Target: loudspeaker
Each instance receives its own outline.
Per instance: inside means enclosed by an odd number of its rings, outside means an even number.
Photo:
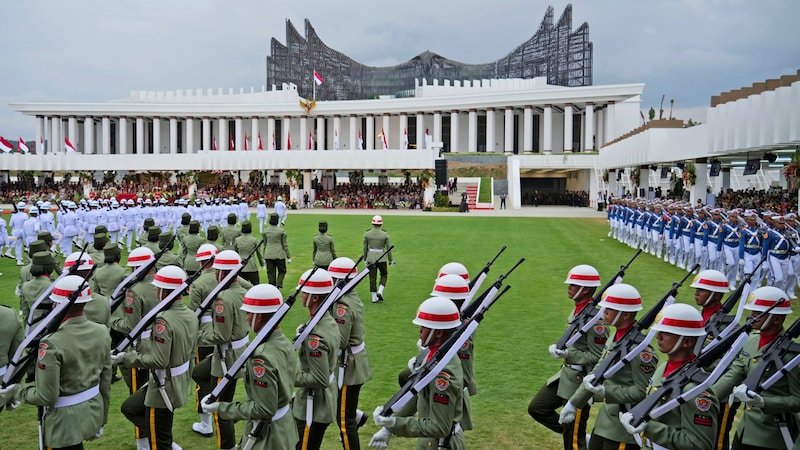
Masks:
[[[437,186],[441,186],[446,185],[448,180],[447,169],[447,160],[443,159],[438,159],[440,160],[435,160],[435,181]]]

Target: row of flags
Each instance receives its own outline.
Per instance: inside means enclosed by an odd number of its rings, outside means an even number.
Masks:
[[[0,150],[4,153],[14,153],[15,151],[14,145],[4,137],[0,136]],[[30,153],[30,148],[26,141],[21,136],[17,142],[16,153],[25,154]],[[65,137],[64,142],[64,148],[65,152],[69,153],[76,152],[75,147],[68,138]],[[43,142],[40,142],[40,148],[44,148]]]
[[[378,136],[381,140],[383,149],[388,151],[389,147],[389,140],[388,135],[383,128]],[[309,131],[307,150],[314,150],[314,140],[313,131]],[[334,130],[334,150],[340,150],[340,144],[338,130]],[[403,130],[403,150],[408,149],[409,144],[407,130]],[[425,148],[431,148],[431,136],[426,128],[425,135]],[[358,149],[362,151],[364,142],[360,129],[358,132]],[[292,150],[291,132],[287,132],[287,143],[286,150]],[[249,151],[249,140],[247,134],[244,135],[244,150]],[[257,139],[258,145],[258,150],[264,150],[260,132]],[[235,150],[235,142],[231,135],[229,142],[229,150]],[[277,150],[274,132],[272,135],[271,150]],[[212,151],[218,151],[217,146],[216,137],[214,137]]]

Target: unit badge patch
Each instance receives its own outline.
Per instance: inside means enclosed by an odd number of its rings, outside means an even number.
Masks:
[[[308,345],[311,350],[316,350],[319,346],[320,342],[320,338],[318,336],[312,335],[308,337]]]
[[[450,375],[445,372],[440,372],[437,376],[435,380],[435,386],[438,391],[445,391],[448,389],[450,381],[449,382]]]
[[[39,360],[43,360],[46,354],[46,351],[48,347],[47,343],[40,343],[37,356]]]
[[[264,366],[256,365],[257,366],[253,366],[253,371],[255,378],[259,378],[263,377],[266,372],[266,368]]]
[[[594,326],[594,330],[596,334],[603,334],[605,331],[605,326],[602,324],[597,324]]]
[[[224,311],[224,305],[220,303],[215,306],[215,310],[217,314],[222,314]]]
[[[707,398],[696,398],[695,403],[696,407],[702,412],[706,412],[710,409],[711,405],[711,401]]]
[[[643,363],[650,363],[652,360],[652,353],[648,352],[645,351],[645,352],[640,353],[640,358]]]
[[[346,313],[346,306],[341,304],[337,305],[336,314],[338,317],[343,317]]]

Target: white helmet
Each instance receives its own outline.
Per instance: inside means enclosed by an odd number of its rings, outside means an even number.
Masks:
[[[602,299],[599,303],[599,307],[625,312],[636,312],[642,310],[641,297],[637,289],[630,285],[623,283],[610,286],[604,293]]]
[[[219,254],[219,251],[215,245],[206,243],[200,246],[196,252],[196,261],[200,262],[201,261],[205,261]]]
[[[84,278],[77,275],[69,275],[59,279],[58,279],[50,295],[50,299],[55,303],[61,303],[67,301],[68,297],[83,284],[83,288],[75,303],[87,303],[92,299],[91,294],[91,290],[88,282],[84,284]]]
[[[729,283],[727,277],[722,273],[716,270],[703,270],[694,277],[691,287],[707,290],[713,292],[719,292],[724,293],[729,291]]]
[[[39,214],[39,210],[36,206],[32,206],[29,210],[29,214]]]
[[[674,303],[663,308],[658,315],[655,324],[651,326],[651,330],[670,333],[681,336],[704,336],[706,333],[703,318],[700,312],[690,305],[681,303]]]
[[[268,284],[259,284],[250,288],[245,295],[242,306],[239,308],[245,312],[256,313],[271,313],[277,311],[283,302],[283,298],[281,293],[275,286]]]
[[[452,274],[457,275],[469,281],[469,274],[467,268],[463,264],[456,262],[451,262],[442,266],[439,270],[438,276],[437,278],[447,274]]]
[[[339,279],[346,278],[348,274],[353,275],[357,275],[357,270],[355,262],[351,258],[345,257],[340,257],[333,260],[330,264],[327,270],[331,277]]]
[[[90,270],[94,266],[94,262],[90,255],[85,252],[81,255],[81,252],[74,252],[65,259],[64,266],[64,270],[67,271],[78,263],[78,257],[81,257],[79,267],[76,269],[80,271],[86,270]]]
[[[183,269],[174,265],[167,265],[158,270],[152,282],[153,285],[159,288],[165,289],[174,290],[180,287],[187,277]]]
[[[279,195],[277,198],[277,201],[282,201],[282,196]]]
[[[470,289],[466,280],[458,275],[451,274],[447,274],[438,278],[435,282],[431,295],[434,296],[447,298],[453,300],[460,300],[464,299],[469,295]]]
[[[233,270],[237,268],[241,265],[241,259],[240,255],[236,252],[232,250],[223,250],[216,255],[214,262],[212,266],[214,269],[227,270]]]
[[[149,248],[145,247],[139,247],[130,252],[127,261],[127,266],[132,267],[137,267],[148,263],[154,259],[154,253]]]
[[[415,319],[411,322],[416,325],[432,329],[452,329],[458,327],[461,322],[458,307],[449,299],[441,297],[431,297],[423,302],[419,307]]]
[[[374,217],[373,215],[372,222],[371,220],[372,225],[381,225],[383,224],[383,220],[381,216],[379,215],[375,215]]]
[[[564,283],[574,285],[585,287],[600,287],[600,276],[598,271],[591,265],[582,264],[574,267],[570,270]]]
[[[764,286],[756,289],[750,293],[744,306],[744,309],[761,312],[765,311],[782,299],[787,300],[780,305],[771,310],[771,314],[782,315],[787,315],[792,313],[791,307],[788,297],[784,291],[778,288],[770,286]]]
[[[24,209],[26,207],[26,203],[22,201],[20,201],[19,203],[18,201],[17,208],[20,209]]]
[[[308,280],[302,288],[302,292],[310,294],[326,294],[332,291],[334,284],[331,275],[325,269],[317,269],[309,279],[312,269],[309,269],[302,275],[298,283],[298,287],[303,285],[304,281]]]

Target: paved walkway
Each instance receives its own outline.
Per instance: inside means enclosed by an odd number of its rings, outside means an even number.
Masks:
[[[549,206],[529,207],[518,209],[473,210],[468,213],[448,212],[427,212],[419,210],[401,209],[394,210],[384,209],[357,209],[335,208],[331,209],[317,208],[290,210],[288,215],[299,214],[336,214],[369,215],[379,214],[387,216],[396,215],[419,215],[438,216],[469,217],[564,217],[587,218],[606,218],[606,211],[600,212],[593,208],[583,208],[563,206]]]

